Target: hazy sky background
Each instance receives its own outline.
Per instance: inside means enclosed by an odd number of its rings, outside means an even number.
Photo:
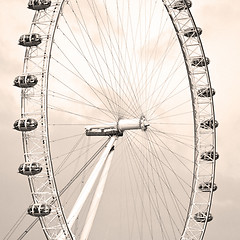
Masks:
[[[239,61],[240,55],[240,0],[234,0],[230,1],[226,0],[193,0],[193,6],[191,10],[194,16],[197,25],[203,29],[202,39],[206,55],[211,61],[209,68],[213,87],[216,91],[215,99],[216,117],[219,122],[219,127],[217,133],[217,145],[220,156],[217,162],[216,182],[218,186],[218,190],[214,193],[212,212],[214,219],[208,226],[205,240],[214,240],[239,239],[240,190],[239,186],[240,182],[240,162],[239,158],[240,146],[240,112],[239,108],[240,98],[240,65]],[[26,9],[27,1],[12,0],[8,1],[1,0],[0,17],[0,28],[1,32],[0,41],[0,74],[1,78],[0,95],[1,96],[0,107],[1,118],[0,123],[0,146],[1,151],[0,184],[1,191],[0,240],[4,236],[27,207],[31,199],[26,178],[24,178],[17,173],[17,168],[23,161],[22,142],[20,133],[12,130],[12,124],[20,115],[20,90],[12,86],[14,77],[21,74],[25,49],[17,45],[18,38],[22,34],[28,32],[32,18],[34,12]]]

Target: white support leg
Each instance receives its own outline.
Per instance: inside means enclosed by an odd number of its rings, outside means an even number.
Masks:
[[[87,240],[91,230],[94,219],[103,193],[105,185],[109,171],[114,151],[111,151],[106,161],[105,166],[102,173],[99,183],[96,190],[90,207],[86,220],[84,227],[82,231],[80,240]]]
[[[113,147],[115,140],[116,142],[117,137],[116,136],[112,136],[110,140],[106,147],[94,169],[91,174],[83,188],[71,211],[69,217],[67,218],[67,222],[70,229],[71,229],[81,210],[86,200],[92,189],[94,184],[102,169],[108,157],[112,147]],[[58,239],[60,240],[64,239],[63,233],[60,233]]]

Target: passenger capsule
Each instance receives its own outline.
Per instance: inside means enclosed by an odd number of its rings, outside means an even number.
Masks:
[[[204,97],[209,97],[214,96],[216,92],[215,91],[213,88],[202,88],[198,90],[197,93],[198,96],[201,97],[206,98]]]
[[[37,46],[42,42],[42,38],[41,38],[40,34],[34,33],[30,34],[28,34],[22,35],[19,39],[19,45],[27,47]]]
[[[186,1],[182,0],[180,0],[176,1],[176,2],[172,4],[172,8],[180,11],[183,10],[190,8],[192,6],[192,2],[189,0],[184,0]]]
[[[207,120],[206,120],[200,123],[200,127],[204,129],[213,129],[214,127],[217,128],[219,124],[218,125],[218,121],[215,120],[215,122],[213,122],[213,119],[209,119]]]
[[[51,6],[51,1],[49,0],[29,0],[28,4],[28,8],[34,10],[44,10]]]
[[[203,153],[202,153],[200,157],[202,160],[209,161],[213,161],[214,159],[214,151],[207,151]],[[219,159],[219,155],[216,151],[215,154],[215,160]]]
[[[27,88],[32,87],[36,85],[38,81],[37,77],[33,75],[20,75],[22,76],[17,76],[14,81],[14,86],[16,86],[22,88]]]
[[[193,58],[191,61],[191,64],[192,66],[201,67],[208,65],[210,62],[209,58],[206,57],[204,60],[204,57],[195,57],[197,58]],[[206,58],[206,62],[205,60]]]
[[[35,162],[29,163],[31,162],[28,162],[24,163],[19,166],[18,171],[20,174],[30,176],[35,175],[41,172],[42,170],[42,168],[40,164]]]
[[[16,120],[13,126],[14,129],[20,131],[31,131],[37,128],[38,124],[38,123],[35,119],[29,118],[25,119],[22,119]]]
[[[183,35],[186,37],[196,37],[201,35],[202,33],[202,29],[198,27],[197,28],[191,27],[192,28],[188,28],[184,30]]]
[[[212,182],[203,182],[205,183],[201,183],[198,188],[203,192],[211,192],[211,190],[216,191],[217,189],[217,185],[214,183],[212,188]]]
[[[51,211],[51,207],[49,205],[45,204],[32,204],[34,205],[30,205],[27,211],[28,214],[35,217],[41,217],[49,215]]]
[[[194,216],[195,221],[198,222],[206,222],[204,221],[211,222],[209,221],[213,220],[213,217],[210,212],[207,218],[207,212],[198,212],[200,213],[196,213]]]

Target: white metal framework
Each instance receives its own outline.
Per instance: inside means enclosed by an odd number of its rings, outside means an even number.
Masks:
[[[184,0],[143,1],[83,0],[53,0],[46,9],[35,11],[29,35],[38,34],[38,45],[27,46],[24,61],[23,76],[33,76],[38,78],[36,85],[29,87],[24,83],[21,91],[21,119],[35,119],[38,124],[37,129],[22,132],[25,162],[36,163],[43,169],[34,175],[27,174],[34,203],[47,206],[48,214],[38,216],[47,239],[157,239],[203,240],[207,222],[212,219],[210,212],[214,188],[215,162],[218,157],[216,150],[216,126],[213,102],[214,91],[211,86],[207,65],[209,60],[205,55],[200,38],[201,31],[197,27],[190,12],[191,2]],[[104,150],[99,160],[88,161],[100,148]],[[78,170],[84,169],[76,184],[72,179]],[[72,184],[65,196],[61,195],[61,189]],[[17,85],[26,78],[16,79]],[[174,26],[170,30],[169,18]],[[15,128],[21,129],[19,121]]]

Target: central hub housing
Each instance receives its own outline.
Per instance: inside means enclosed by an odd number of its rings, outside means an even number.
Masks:
[[[93,125],[87,126],[85,127],[87,136],[111,136],[115,135],[119,136],[123,136],[123,132],[127,130],[135,130],[140,129],[144,131],[146,131],[148,126],[151,125],[145,120],[147,119],[143,116],[139,118],[127,119],[119,119],[118,122],[109,123],[105,123],[97,125]]]

